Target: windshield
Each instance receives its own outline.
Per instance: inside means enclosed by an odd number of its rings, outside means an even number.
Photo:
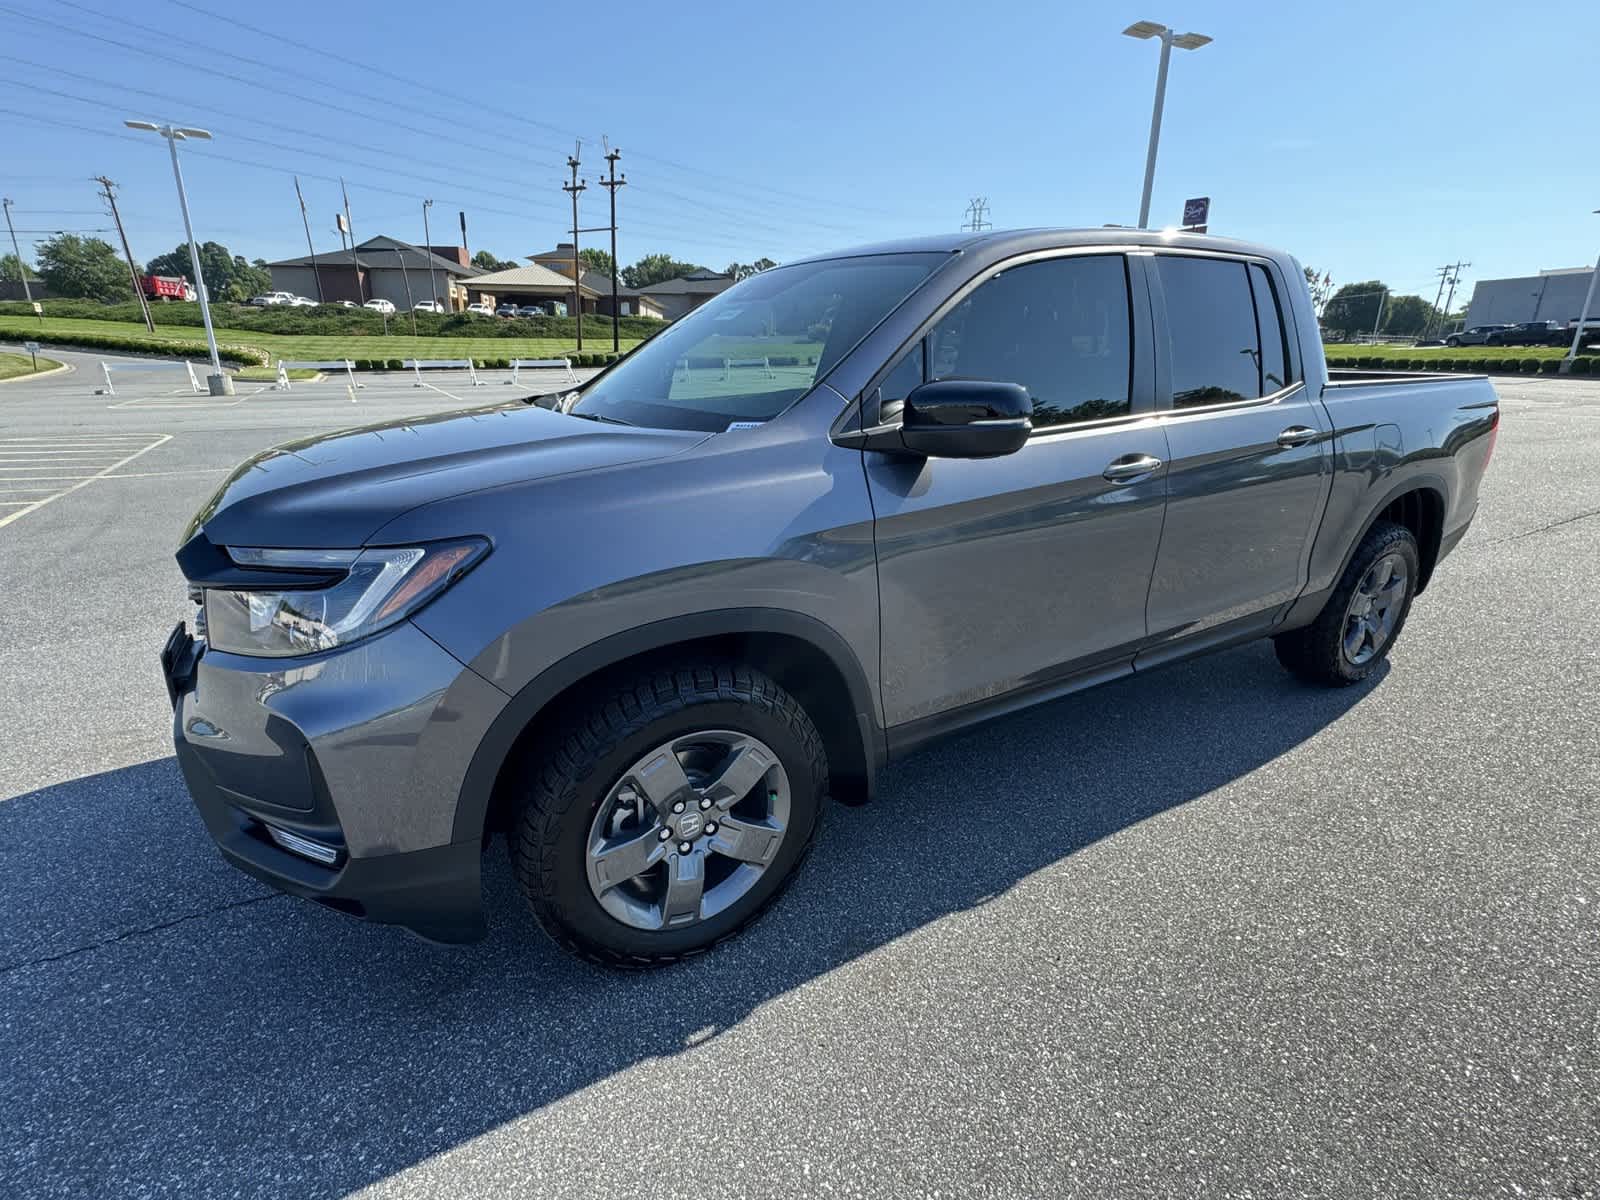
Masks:
[[[652,427],[720,433],[736,423],[762,423],[780,414],[802,395],[945,260],[945,255],[908,253],[834,259],[773,268],[750,277],[717,296],[649,340],[587,388],[566,410],[580,416]]]

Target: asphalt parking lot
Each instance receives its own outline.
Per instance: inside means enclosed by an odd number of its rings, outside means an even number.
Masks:
[[[874,806],[830,809],[810,863],[774,912],[716,953],[659,973],[611,974],[566,958],[535,929],[496,847],[486,881],[492,936],[469,949],[442,949],[275,894],[222,864],[191,809],[172,756],[157,650],[186,605],[172,554],[184,523],[235,463],[260,447],[319,430],[513,397],[501,380],[373,378],[352,403],[341,381],[197,398],[182,373],[136,372],[99,397],[98,356],[63,354],[78,370],[0,389],[0,1097],[0,1196],[1158,1196],[1588,1196],[1600,1194],[1600,817],[1600,381],[1504,380],[1502,430],[1473,531],[1418,602],[1388,667],[1363,686],[1334,693],[1293,683],[1263,643],[1118,683],[965,734],[892,767]]]

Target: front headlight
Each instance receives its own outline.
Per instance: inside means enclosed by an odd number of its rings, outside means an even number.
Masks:
[[[209,588],[205,589],[205,624],[209,645],[220,651],[245,655],[279,657],[309,654],[347,644],[397,623],[434,598],[487,553],[489,543],[479,538],[414,546],[370,548],[363,550],[312,550],[230,547],[225,552],[239,567],[343,574],[335,582],[298,589],[253,590]]]

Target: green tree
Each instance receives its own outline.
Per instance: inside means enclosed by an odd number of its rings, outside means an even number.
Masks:
[[[731,276],[735,281],[740,281],[752,275],[772,268],[778,265],[774,260],[763,256],[752,263],[747,264],[735,262],[725,268],[724,274]]]
[[[1380,332],[1394,335],[1411,336],[1419,335],[1441,315],[1431,303],[1416,295],[1389,296],[1384,312]]]
[[[637,289],[684,276],[706,268],[695,264],[673,259],[670,255],[658,253],[645,256],[634,264],[622,269],[622,282],[631,288]]]
[[[61,297],[90,299],[108,302],[125,301],[132,298],[132,287],[127,267],[113,246],[102,239],[62,233],[40,243],[37,249],[38,272],[53,293]]]
[[[7,253],[0,257],[0,281],[13,282],[20,282],[23,278],[23,271],[26,271],[26,278],[31,281],[38,278],[37,272],[30,264],[20,263],[15,253]]]
[[[1379,306],[1387,287],[1377,279],[1342,285],[1327,302],[1322,312],[1322,322],[1325,328],[1347,334],[1371,332],[1377,319]]]
[[[580,248],[578,256],[580,262],[585,270],[595,272],[609,276],[613,268],[613,260],[611,255],[608,251],[597,248]]]
[[[486,250],[481,250],[470,257],[472,265],[482,270],[491,272],[512,269],[518,265],[515,260],[503,260]]]
[[[200,264],[209,295],[212,299],[242,301],[271,289],[271,276],[262,259],[252,263],[240,255],[233,255],[220,243],[208,241],[198,245]],[[188,245],[181,244],[172,251],[150,260],[146,269],[148,274],[181,277],[195,284]]]
[[[1320,313],[1329,298],[1332,288],[1331,274],[1324,272],[1320,272],[1314,267],[1303,268],[1312,299],[1314,310]]]

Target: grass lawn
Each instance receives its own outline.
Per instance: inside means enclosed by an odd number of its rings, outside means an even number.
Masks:
[[[0,353],[0,380],[27,375],[33,372],[33,363],[29,356],[6,353]],[[39,371],[43,372],[61,366],[57,361],[41,356],[37,359]]]
[[[357,334],[325,335],[281,335],[217,327],[218,344],[256,348],[269,354],[274,364],[278,359],[325,360],[340,358],[457,358],[564,357],[577,350],[573,339],[545,338],[365,336]],[[0,316],[0,336],[32,339],[68,346],[76,335],[92,335],[113,335],[157,351],[164,345],[204,343],[204,330],[192,327],[159,326],[153,335],[142,324],[68,318],[46,318],[42,325],[35,317]],[[610,352],[611,338],[585,338],[586,352]],[[637,344],[637,340],[623,339],[620,346],[626,350]]]
[[[1417,347],[1336,343],[1325,345],[1325,355],[1330,362],[1361,357],[1408,360],[1437,358],[1444,359],[1560,359],[1567,353],[1567,347],[1512,346]]]
[[[275,382],[278,376],[276,366],[264,367],[241,367],[234,374],[236,379],[243,381],[256,381]],[[315,369],[305,368],[294,368],[286,371],[291,381],[310,381],[324,373]]]

